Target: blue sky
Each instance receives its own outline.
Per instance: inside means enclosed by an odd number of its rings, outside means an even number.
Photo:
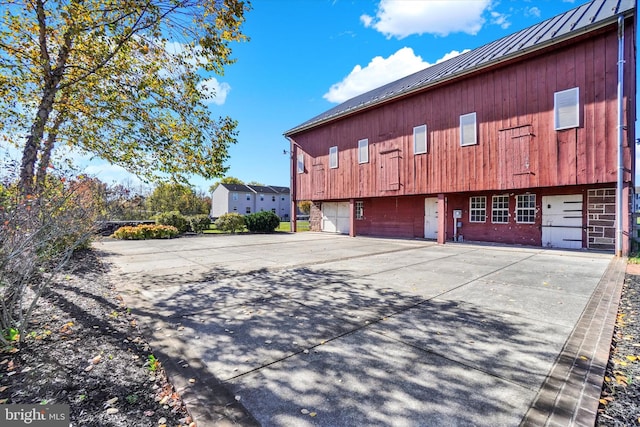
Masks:
[[[252,40],[232,46],[237,63],[227,67],[224,76],[208,76],[217,89],[216,99],[210,105],[212,116],[228,115],[239,121],[238,143],[230,148],[229,169],[227,175],[271,185],[289,186],[289,155],[282,152],[290,147],[284,132],[349,98],[424,68],[452,55],[475,48],[578,6],[585,1],[535,0],[425,0],[254,0],[252,10],[247,14],[244,32]],[[126,179],[126,174],[116,168],[94,161],[87,171],[108,183]],[[190,181],[195,187],[205,190],[214,182],[195,177]]]

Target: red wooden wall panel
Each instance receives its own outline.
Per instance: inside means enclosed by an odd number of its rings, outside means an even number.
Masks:
[[[305,153],[306,172],[295,176],[295,200],[332,200],[373,197],[516,189],[616,182],[616,124],[617,34],[614,26],[607,31],[562,47],[556,47],[528,58],[480,72],[374,108],[292,135],[298,149]],[[578,86],[580,91],[581,124],[579,128],[558,131],[554,129],[553,104],[554,92]],[[631,26],[626,32],[626,77],[625,92],[630,99],[635,99],[635,36]],[[459,116],[476,111],[478,145],[460,147]],[[397,149],[399,186],[390,190],[386,176],[382,176],[384,152]],[[427,124],[427,154],[413,155],[413,127]],[[357,164],[358,139],[369,139],[369,163]],[[339,168],[328,169],[328,147],[336,145],[339,151]],[[324,165],[324,193],[314,190],[320,177],[313,178],[313,165]],[[635,105],[629,105],[626,117],[628,128],[633,128]],[[625,155],[626,166],[631,167],[632,141]],[[514,157],[509,164],[504,163],[507,150]],[[634,136],[633,129],[628,129],[630,139]],[[516,146],[526,151],[515,153]]]

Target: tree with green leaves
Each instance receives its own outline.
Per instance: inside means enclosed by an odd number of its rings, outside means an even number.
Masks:
[[[22,150],[19,184],[26,194],[43,185],[53,149],[58,145],[65,144],[118,165],[148,181],[170,177],[183,183],[191,173],[212,179],[224,174],[229,145],[236,142],[236,122],[229,117],[211,118],[207,105],[208,99],[216,94],[207,85],[206,72],[223,74],[224,66],[235,62],[231,55],[231,42],[247,40],[240,30],[250,5],[246,0],[152,0],[130,1],[98,0],[0,0],[0,131]]]
[[[242,185],[246,183],[240,179],[235,177],[229,176],[221,179],[213,184],[209,189],[212,194],[220,184],[237,184]]]
[[[145,205],[148,211],[157,213],[177,211],[184,215],[208,214],[211,206],[210,199],[202,197],[189,186],[177,183],[159,183],[150,195],[145,199]]]

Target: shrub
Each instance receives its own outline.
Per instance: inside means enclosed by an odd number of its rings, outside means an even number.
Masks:
[[[243,230],[245,223],[243,216],[237,213],[227,213],[220,216],[215,222],[216,228],[222,231],[234,233],[238,230]]]
[[[169,212],[164,212],[156,215],[155,218],[156,224],[162,225],[166,225],[175,227],[181,233],[185,232],[189,230],[189,223],[187,218],[178,211],[173,211]]]
[[[263,211],[244,216],[246,226],[250,232],[255,232],[270,233],[275,231],[278,227],[280,223],[280,218],[274,213],[270,211]]]
[[[121,227],[112,234],[112,237],[119,239],[128,240],[161,239],[176,237],[180,233],[175,226],[161,225],[141,224],[136,226],[127,226]]]
[[[64,177],[50,177],[38,194],[23,194],[19,187],[11,182],[0,186],[0,345],[5,346],[19,345],[25,334],[30,318],[39,298],[47,287],[53,284],[57,273],[63,269],[75,250],[89,245],[94,225],[98,215],[91,192],[87,191],[84,180],[68,180]]]
[[[202,231],[209,228],[211,221],[208,215],[204,214],[198,214],[200,215],[195,215],[188,217],[188,219],[191,231],[198,233],[202,233]]]

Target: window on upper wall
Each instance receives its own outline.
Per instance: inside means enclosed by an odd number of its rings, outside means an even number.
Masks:
[[[422,154],[427,152],[427,125],[422,125],[413,128],[413,150],[414,154]]]
[[[275,202],[276,200],[276,196],[272,196],[272,202]]]
[[[264,195],[260,195],[260,201],[264,201]]]
[[[580,122],[579,105],[579,88],[574,88],[554,93],[554,116],[555,130],[560,130],[578,127]]]
[[[249,194],[246,195],[246,200],[249,201],[251,200],[251,195]]]
[[[360,220],[364,219],[364,202],[362,201],[356,201],[355,204],[355,218],[356,220]]]
[[[509,223],[509,195],[498,195],[492,197],[492,223]]]
[[[359,164],[368,163],[369,161],[369,148],[368,139],[362,139],[358,141],[358,160]]]
[[[237,201],[238,199],[238,193],[232,193],[232,200]]]
[[[466,114],[460,116],[460,145],[462,146],[477,145],[477,133],[476,112]]]
[[[338,147],[336,146],[331,146],[329,150],[329,167],[333,169],[334,168],[338,168]]]
[[[481,223],[486,221],[486,196],[471,196],[470,199],[470,203],[469,218],[470,222]]]
[[[301,153],[297,155],[297,173],[300,174],[304,173],[304,154]]]
[[[535,223],[535,218],[536,210],[535,206],[536,200],[536,194],[525,194],[521,195],[516,195],[516,223]]]

